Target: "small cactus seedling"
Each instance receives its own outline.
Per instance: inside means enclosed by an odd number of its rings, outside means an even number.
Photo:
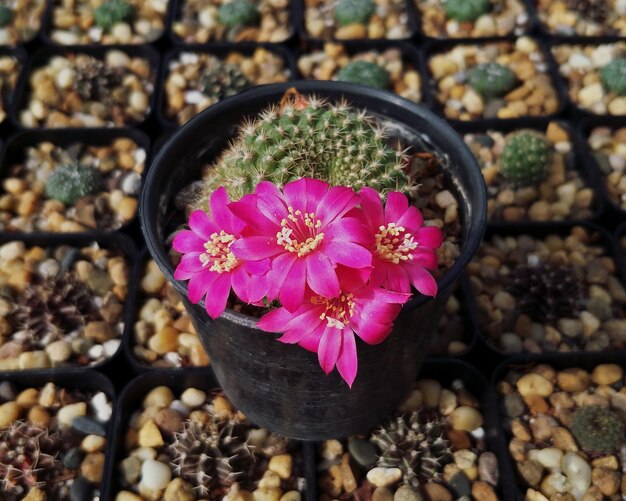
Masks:
[[[0,5],[0,27],[4,27],[9,25],[12,23],[14,15],[12,9],[5,5]]]
[[[134,13],[134,7],[124,0],[108,0],[99,7],[95,9],[93,14],[96,25],[108,32],[115,24],[129,20]]]
[[[342,26],[353,24],[367,24],[369,20],[375,11],[375,4],[373,0],[338,0],[334,9],[334,16],[338,24]]]
[[[497,63],[485,63],[477,66],[470,70],[468,80],[468,84],[475,90],[485,98],[490,98],[499,97],[510,91],[516,86],[517,78],[513,71],[507,67]]]
[[[203,93],[207,96],[220,100],[226,97],[232,96],[244,90],[250,86],[250,82],[242,72],[238,65],[223,63],[217,60],[208,69],[200,79],[200,86]]]
[[[607,91],[614,93],[621,96],[626,96],[626,58],[619,58],[608,63],[605,67],[601,69],[600,74],[602,82]]]
[[[61,166],[56,169],[50,174],[45,189],[45,193],[48,198],[60,201],[67,205],[72,205],[81,197],[95,193],[101,190],[105,184],[99,171],[93,168],[81,165],[76,163]]]
[[[379,65],[372,62],[364,61],[356,61],[350,63],[340,70],[337,75],[337,80],[353,83],[366,85],[372,87],[384,89],[388,87],[390,79],[389,73]]]
[[[479,17],[489,11],[491,4],[490,0],[445,0],[444,7],[447,18],[462,22],[474,21]]]
[[[218,19],[221,24],[229,28],[235,28],[254,25],[259,21],[259,13],[257,8],[254,3],[248,0],[234,0],[230,2],[222,4],[219,10]]]
[[[574,436],[583,449],[589,452],[594,453],[608,454],[617,451],[624,441],[624,426],[619,416],[611,409],[598,406],[583,406],[577,408],[572,415],[572,421],[571,430]]]
[[[500,159],[499,170],[503,177],[514,186],[528,186],[535,185],[542,181],[546,175],[551,155],[551,146],[542,133],[531,130],[522,130],[511,134],[506,139],[505,146]]]

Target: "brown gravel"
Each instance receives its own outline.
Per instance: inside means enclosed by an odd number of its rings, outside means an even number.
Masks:
[[[7,110],[13,100],[15,88],[22,66],[18,59],[12,56],[5,55],[7,56],[0,56],[0,123],[4,121],[7,117]]]
[[[27,42],[31,40],[38,34],[47,3],[45,0],[6,0],[2,3],[13,10],[13,20],[9,25],[0,28],[0,45],[14,45]]]
[[[622,0],[604,0],[600,2],[592,2],[598,4],[604,4],[604,10],[597,7],[586,7],[591,2],[579,2],[582,8],[578,11],[568,8],[568,0],[536,0],[536,7],[540,19],[549,31],[556,34],[569,36],[573,35],[590,36],[626,36],[626,2]]]
[[[446,303],[443,314],[439,322],[436,335],[431,341],[428,350],[428,355],[439,355],[460,356],[468,350],[473,338],[472,330],[467,328],[466,324],[467,320],[467,313],[463,299],[459,289],[455,288],[450,297]]]
[[[596,159],[601,171],[604,175],[603,182],[609,197],[616,205],[626,210],[626,128],[612,129],[608,127],[596,127],[591,130],[587,139],[588,144]]]

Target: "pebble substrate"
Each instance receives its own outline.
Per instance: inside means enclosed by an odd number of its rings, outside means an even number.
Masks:
[[[626,211],[626,128],[612,129],[608,127],[595,127],[589,133],[587,140],[590,148],[604,177],[603,182],[610,200]]]
[[[46,0],[5,0],[2,4],[11,9],[13,13],[13,18],[10,24],[0,28],[0,45],[15,45],[28,42],[35,38],[40,30],[47,3]]]
[[[579,2],[582,7],[578,10],[568,8],[568,4],[573,2],[565,0],[536,0],[537,15],[549,32],[559,35],[570,36],[578,35],[583,36],[626,36],[626,2],[622,0],[603,0],[599,2]],[[590,7],[589,4],[595,4]]]
[[[7,111],[14,97],[14,93],[19,75],[22,68],[22,65],[16,57],[8,55],[0,56],[0,124],[7,118]]]

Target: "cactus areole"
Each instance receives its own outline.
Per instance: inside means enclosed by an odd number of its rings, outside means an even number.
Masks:
[[[285,436],[308,440],[328,439],[370,430],[392,412],[411,389],[430,337],[434,334],[451,286],[479,246],[486,223],[486,193],[483,178],[474,156],[443,120],[421,107],[384,91],[348,83],[314,81],[262,86],[228,98],[207,109],[182,127],[160,151],[145,181],[140,208],[142,227],[150,253],[177,290],[212,361],[213,370],[230,400],[253,422]],[[435,282],[429,271],[436,262],[434,251],[441,243],[441,231],[421,226],[424,218],[407,200],[414,194],[415,182],[402,159],[412,147],[447,160],[439,168],[456,198],[461,226],[460,255]],[[255,316],[230,309],[229,288],[255,305],[260,291],[283,305]],[[393,283],[394,270],[406,270],[405,278]],[[188,190],[198,182],[211,189]],[[302,331],[313,324],[320,330]],[[352,364],[358,355],[358,374]],[[197,281],[202,276],[215,282]]]

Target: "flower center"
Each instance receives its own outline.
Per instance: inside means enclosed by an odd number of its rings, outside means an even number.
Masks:
[[[278,244],[284,247],[287,251],[297,253],[298,257],[305,256],[316,249],[324,237],[324,232],[318,232],[323,223],[317,218],[314,213],[304,213],[299,210],[295,210],[291,207],[288,207],[288,216],[281,221],[281,230],[276,235]]]
[[[352,293],[342,293],[338,297],[329,299],[322,296],[313,296],[311,299],[311,303],[317,305],[321,305],[325,307],[325,311],[321,313],[320,317],[322,320],[326,319],[328,326],[342,330],[353,316],[355,304]]]
[[[204,243],[206,252],[198,255],[203,267],[210,266],[209,270],[220,273],[229,272],[238,266],[240,262],[230,250],[230,247],[235,240],[234,235],[227,233],[223,230],[218,233],[214,233],[210,236],[210,240]]]
[[[416,249],[418,245],[411,233],[407,232],[403,226],[399,226],[392,222],[384,226],[380,226],[378,231],[375,236],[376,245],[378,256],[382,259],[398,265],[401,261],[407,261],[413,259],[412,251]]]

